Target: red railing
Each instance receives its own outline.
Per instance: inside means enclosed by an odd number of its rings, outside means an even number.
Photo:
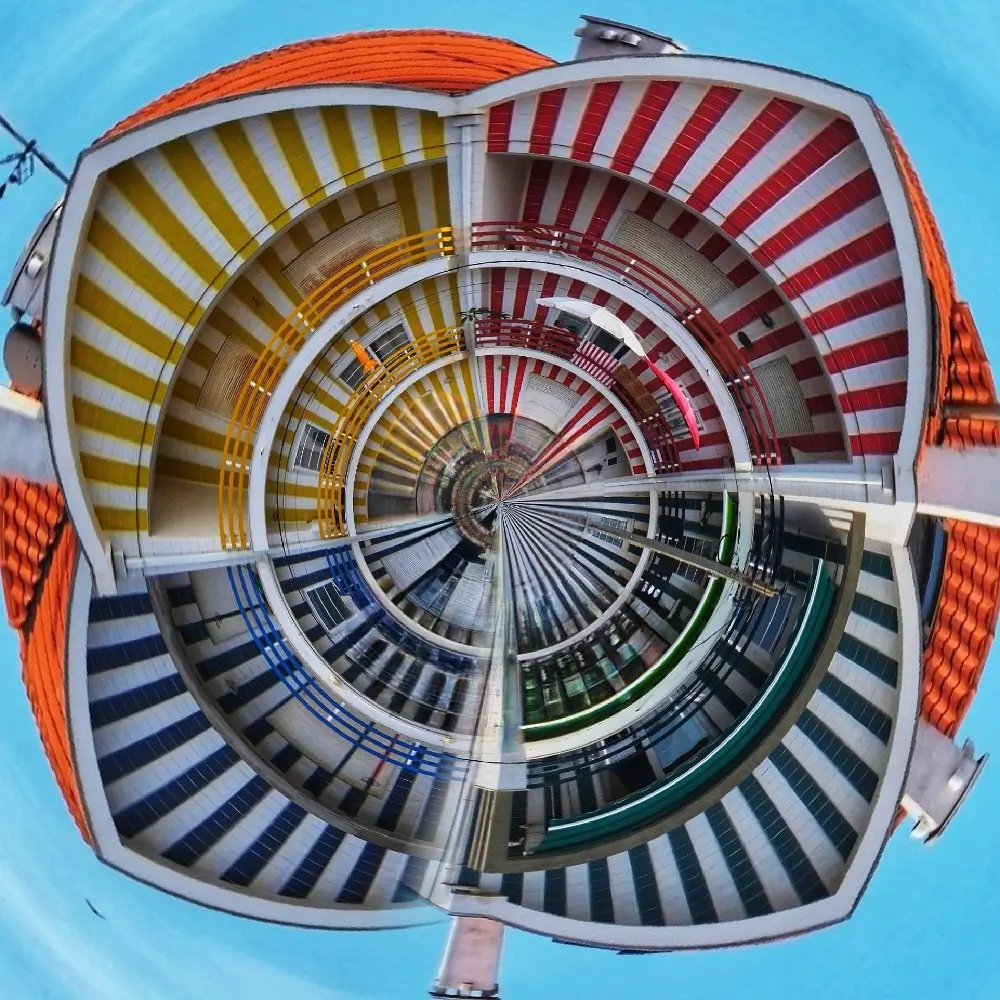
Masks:
[[[473,251],[514,250],[552,254],[586,260],[609,270],[620,280],[653,297],[666,307],[698,341],[724,379],[740,414],[747,436],[752,458],[757,464],[780,465],[780,443],[769,408],[752,371],[717,319],[674,278],[626,249],[603,239],[553,226],[515,222],[481,222],[473,225],[470,246]]]
[[[649,414],[644,412],[623,388],[615,374],[621,363],[605,352],[590,351],[586,356],[578,356],[582,338],[570,331],[556,327],[524,320],[488,319],[476,323],[476,344],[480,347],[502,347],[535,350],[573,362],[608,387],[636,421],[651,452],[655,473],[660,474],[682,470],[677,447],[668,423],[662,413]]]

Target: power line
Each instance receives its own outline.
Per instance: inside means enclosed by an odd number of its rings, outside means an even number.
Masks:
[[[20,134],[7,119],[0,115],[0,128],[12,137],[20,148],[16,152],[0,158],[0,167],[11,164],[11,170],[6,179],[0,181],[0,199],[5,194],[8,187],[22,185],[34,174],[36,161],[65,184],[69,184],[69,178],[56,164],[37,147],[36,140],[27,138]]]

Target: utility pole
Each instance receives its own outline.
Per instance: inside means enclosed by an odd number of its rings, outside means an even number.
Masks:
[[[22,185],[33,175],[36,161],[65,184],[69,184],[69,179],[58,166],[37,147],[36,140],[25,138],[0,114],[0,128],[12,137],[19,148],[17,152],[0,158],[0,167],[9,164],[13,165],[9,175],[0,182],[0,199],[4,195],[8,186]]]

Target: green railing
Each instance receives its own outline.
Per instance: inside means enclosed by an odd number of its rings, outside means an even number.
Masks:
[[[651,787],[594,812],[569,819],[552,821],[536,853],[572,850],[611,839],[642,828],[668,816],[700,796],[745,760],[792,701],[808,674],[824,634],[836,591],[835,585],[822,560],[816,559],[796,626],[781,658],[772,671],[765,685],[732,727],[716,742],[705,749],[679,773],[666,776]]]
[[[718,606],[724,586],[722,579],[712,577],[694,612],[677,638],[659,660],[636,679],[607,699],[572,714],[555,719],[523,725],[522,732],[524,740],[529,742],[563,735],[597,723],[620,711],[648,692],[673,671],[697,643],[705,626]],[[736,534],[735,504],[728,493],[723,493],[723,514],[718,561],[727,567],[733,556]]]

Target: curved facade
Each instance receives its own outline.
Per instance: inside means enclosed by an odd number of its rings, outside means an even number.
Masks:
[[[99,857],[126,873],[194,901],[256,918],[326,928],[388,928],[455,916],[435,996],[494,996],[502,925],[626,952],[745,944],[799,933],[849,917],[903,811],[923,839],[940,835],[983,766],[970,744],[954,744],[996,630],[1000,512],[992,495],[960,486],[995,474],[997,398],[969,308],[960,300],[929,205],[898,139],[867,96],[774,67],[684,53],[666,37],[586,18],[578,60],[561,65],[511,42],[440,31],[369,33],[291,45],[214,72],[141,109],[81,154],[66,195],[24,255],[8,289],[19,344],[40,355],[43,389],[14,385],[0,412],[12,434],[45,424],[52,462],[12,454],[1,471],[3,587],[43,743],[71,814]]]

